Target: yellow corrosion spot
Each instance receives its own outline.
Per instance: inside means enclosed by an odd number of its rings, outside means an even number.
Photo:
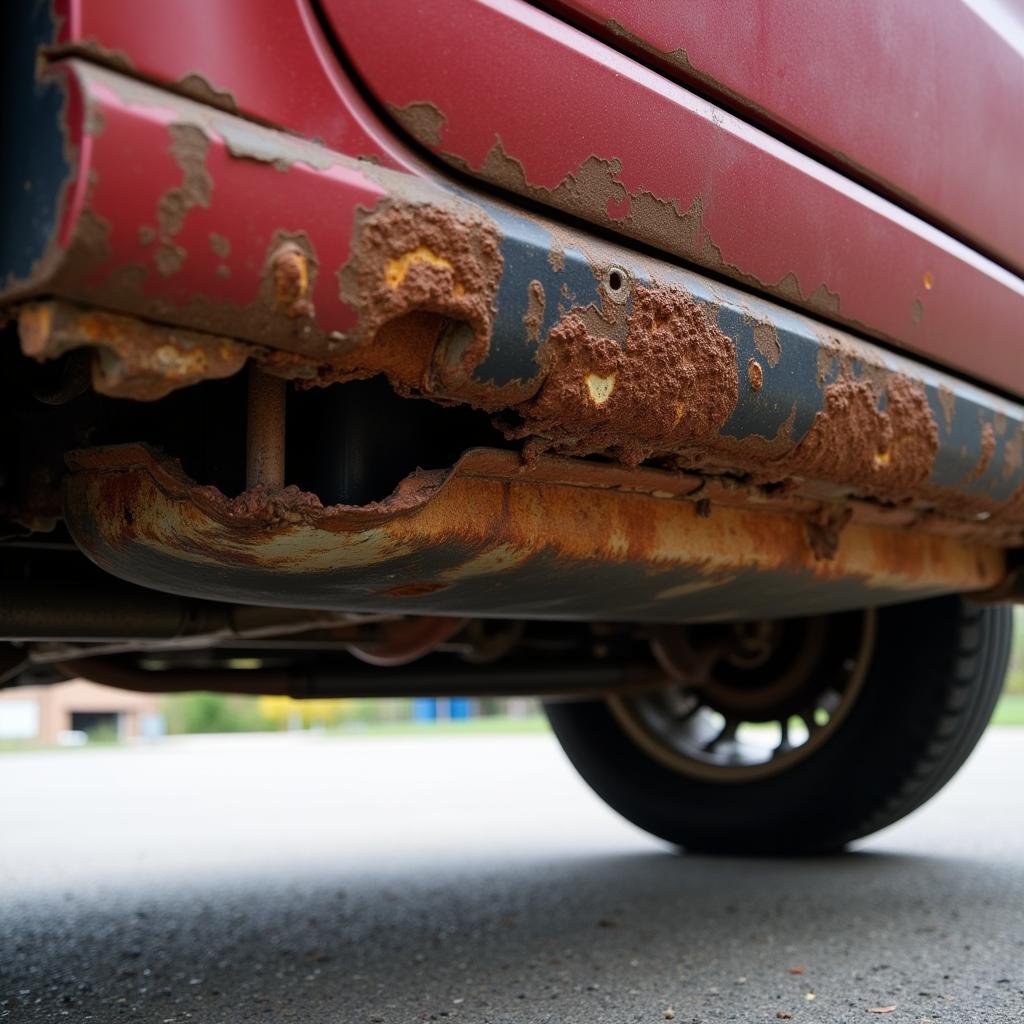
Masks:
[[[594,373],[590,373],[585,376],[585,381],[591,400],[598,406],[604,405],[610,398],[615,386],[616,375],[614,373],[606,377]]]
[[[681,402],[677,402],[675,408],[675,415],[674,417],[673,426],[677,426],[684,416],[686,409],[685,403]]]
[[[923,278],[923,285],[926,290],[931,290],[934,285],[934,278],[932,272],[925,272]]]
[[[446,258],[438,254],[425,245],[421,245],[416,248],[399,256],[388,260],[385,266],[385,281],[390,288],[395,289],[401,286],[412,266],[416,264],[424,264],[444,268],[454,273],[453,264]],[[464,288],[457,280],[452,287],[453,294],[457,296],[464,294]]]
[[[290,307],[305,297],[308,291],[310,282],[308,262],[303,251],[294,245],[288,244],[281,247],[276,253],[274,259],[275,298],[280,307]]]
[[[873,458],[874,465],[879,468],[887,466],[891,463],[892,455],[889,450],[876,452]]]

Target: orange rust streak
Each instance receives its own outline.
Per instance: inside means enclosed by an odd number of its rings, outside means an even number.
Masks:
[[[944,590],[962,592],[992,588],[1005,576],[1004,558],[997,548],[955,537],[851,524],[840,533],[834,559],[816,559],[801,518],[738,507],[715,507],[707,517],[690,501],[536,481],[522,475],[505,478],[463,475],[457,468],[440,487],[429,487],[411,501],[391,507],[385,501],[370,509],[302,507],[286,520],[268,526],[255,509],[249,516],[210,488],[198,488],[141,449],[90,453],[71,478],[68,505],[71,521],[85,519],[112,549],[125,551],[138,544],[198,564],[222,567],[255,567],[291,575],[339,570],[353,571],[426,552],[460,551],[449,566],[423,582],[455,585],[473,578],[494,576],[539,557],[568,565],[628,563],[645,567],[652,575],[652,594],[669,587],[676,571],[696,572],[710,586],[732,572],[781,570],[802,576],[810,594],[816,581],[851,578],[866,585],[911,593]],[[90,514],[96,507],[106,510],[101,518]]]
[[[221,379],[237,373],[257,350],[231,339],[165,326],[107,312],[79,307],[62,301],[25,304],[19,311],[19,330],[23,354],[41,361],[56,358],[72,349],[93,348],[97,354],[93,364],[93,385],[98,392],[112,396],[147,401],[160,399],[172,391],[209,379]]]

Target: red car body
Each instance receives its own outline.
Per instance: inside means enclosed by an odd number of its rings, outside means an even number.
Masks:
[[[245,0],[59,0],[6,6],[0,298],[10,344],[0,349],[0,587],[0,682],[77,675],[144,690],[206,689],[313,696],[521,693],[601,697],[548,712],[562,744],[597,791],[645,829],[697,849],[829,850],[907,814],[950,778],[984,728],[1010,657],[1007,600],[1022,597],[1024,533],[1024,207],[1017,184],[1024,151],[1024,18],[1011,5],[949,0],[919,6],[866,0],[829,9],[803,0],[629,4],[611,0]],[[748,724],[778,726],[777,743],[752,754],[738,730]]]

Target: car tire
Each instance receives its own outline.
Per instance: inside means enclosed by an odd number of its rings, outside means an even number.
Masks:
[[[645,831],[692,851],[732,854],[813,854],[829,852],[899,820],[931,798],[960,768],[982,735],[1001,691],[1010,658],[1012,619],[1009,606],[981,606],[956,596],[885,608],[876,613],[870,656],[856,698],[836,730],[810,755],[774,775],[736,781],[703,778],[675,769],[650,753],[623,724],[608,701],[554,702],[545,707],[556,737],[579,774],[612,808]]]

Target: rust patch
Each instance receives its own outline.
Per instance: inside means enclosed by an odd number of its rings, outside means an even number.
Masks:
[[[637,287],[624,345],[592,332],[577,311],[567,315],[551,330],[542,357],[548,372],[537,396],[517,409],[523,425],[510,431],[511,436],[531,438],[531,452],[550,448],[577,455],[606,452],[633,466],[659,452],[665,452],[714,435],[731,414],[738,399],[738,377],[733,344],[690,296],[677,290]]]
[[[425,101],[420,101],[401,106],[388,103],[388,110],[398,123],[421,144],[432,147],[440,144],[443,127],[447,120],[446,116],[432,103]]]
[[[92,383],[97,392],[115,397],[149,401],[160,399],[176,389],[192,385],[202,380],[226,378],[238,372],[254,350],[231,339],[147,323],[133,318],[82,308],[63,302],[28,303],[19,309],[19,332],[23,354],[40,361],[56,358],[68,351],[84,347],[93,348]]]
[[[956,404],[956,398],[954,392],[943,384],[939,384],[937,388],[938,399],[942,410],[945,430],[948,435],[952,430]]]
[[[547,257],[549,265],[555,273],[560,273],[564,272],[565,266],[565,250],[561,243],[557,238],[553,238]]]
[[[546,300],[543,284],[537,280],[532,280],[528,286],[527,303],[527,310],[523,317],[523,322],[528,338],[535,342],[540,340],[540,334],[543,322]]]
[[[343,505],[325,506],[316,495],[291,485],[279,489],[269,488],[260,484],[233,498],[228,498],[215,487],[190,485],[194,495],[238,525],[277,526],[291,524],[313,524],[340,513],[351,511],[356,507]],[[439,490],[449,472],[417,470],[401,481],[393,493],[382,500],[357,506],[360,513],[390,515],[413,510],[421,506]],[[173,469],[182,481],[188,481],[178,465],[173,465]]]
[[[293,583],[309,582],[308,601],[317,593],[347,610],[378,601],[384,587],[416,588],[400,598],[403,606],[418,593],[429,600],[433,584],[445,584],[446,615],[472,608],[474,615],[508,601],[509,569],[521,569],[522,594],[535,601],[556,579],[569,599],[563,610],[593,618],[593,607],[625,612],[635,621],[671,620],[680,613],[655,595],[721,585],[742,572],[736,596],[742,603],[750,599],[749,574],[769,573],[772,612],[777,597],[799,595],[808,608],[821,610],[821,582],[841,579],[898,597],[941,589],[957,592],[994,586],[1005,572],[1002,554],[994,548],[919,531],[881,529],[852,522],[828,565],[812,556],[803,522],[791,514],[771,514],[765,504],[749,505],[739,492],[705,516],[692,504],[609,488],[601,473],[623,474],[621,467],[568,467],[559,460],[541,460],[536,470],[522,470],[509,452],[469,453],[447,474],[417,474],[403,486],[410,490],[372,506],[322,508],[314,497],[291,487],[272,493],[257,489],[235,499],[189,481],[180,468],[136,445],[69,453],[66,489],[69,527],[78,544],[120,574],[135,578],[144,571],[150,584],[185,578],[208,597],[235,586],[234,571],[257,572],[270,592],[287,575]],[[605,566],[630,565],[651,581],[645,606],[609,606],[607,594],[587,591],[597,560]],[[633,470],[649,480],[655,489],[665,473]]]
[[[456,396],[495,409],[508,405],[509,396],[474,384],[470,373],[487,355],[494,316],[494,301],[503,266],[497,227],[481,213],[467,208],[447,208],[434,204],[386,200],[372,211],[360,213],[352,259],[337,273],[341,297],[360,312],[358,348],[332,363],[330,380],[354,379],[384,372],[398,390]]]
[[[983,423],[981,430],[981,450],[978,461],[964,481],[965,485],[981,478],[989,468],[995,451],[996,443],[995,429],[991,423]]]
[[[747,369],[747,376],[750,389],[755,392],[759,392],[763,385],[763,371],[761,365],[752,357],[748,360]]]
[[[754,345],[757,350],[766,361],[770,367],[774,368],[778,363],[781,357],[782,349],[775,326],[771,322],[762,320],[755,323],[753,330]]]
[[[279,235],[271,249],[268,259],[268,270],[264,276],[265,282],[268,276],[272,282],[273,302],[277,311],[288,317],[312,317],[316,314],[310,296],[315,280],[317,269],[317,262],[308,238],[302,233],[287,236]]]
[[[175,85],[176,90],[186,96],[199,102],[216,107],[228,113],[237,114],[239,110],[239,106],[235,97],[230,91],[217,89],[202,75],[197,72],[191,72],[180,79]]]
[[[1024,429],[1018,428],[1017,432],[1012,435],[1005,443],[1002,470],[1003,479],[1010,479],[1018,473],[1024,461]]]
[[[211,232],[208,237],[211,249],[219,259],[224,260],[229,256],[231,249],[231,245],[229,239],[225,236],[216,232]]]
[[[382,590],[382,594],[394,597],[418,597],[430,594],[447,588],[450,584],[441,582],[420,581],[396,586]]]
[[[135,69],[134,64],[126,52],[105,47],[100,41],[93,37],[85,37],[74,42],[44,48],[45,54],[52,59],[58,59],[63,57],[79,55],[121,72],[134,73]]]
[[[622,168],[621,160],[592,154],[551,189],[529,182],[523,162],[507,151],[500,135],[496,134],[494,142],[477,169],[456,154],[445,152],[438,154],[459,169],[483,178],[503,188],[654,245],[666,252],[692,260],[752,287],[767,292],[831,317],[839,316],[841,297],[822,282],[805,295],[795,274],[788,272],[774,283],[761,280],[729,262],[703,226],[703,196],[694,195],[684,210],[680,199],[658,196],[645,188],[631,193],[619,179]]]
[[[842,531],[852,518],[852,509],[847,506],[831,505],[823,505],[819,511],[804,521],[809,545],[816,561],[833,561],[837,555]]]
[[[160,197],[157,210],[157,232],[159,243],[154,258],[155,267],[161,276],[171,276],[180,270],[187,256],[186,251],[172,240],[182,229],[189,210],[196,206],[209,207],[214,183],[206,168],[206,159],[209,143],[204,130],[192,124],[177,123],[168,126],[172,141],[169,150],[183,172],[182,184],[169,189]]]
[[[623,223],[633,235],[670,252],[682,250],[692,253],[698,252],[701,247],[703,230],[703,199],[698,195],[686,210],[681,210],[675,201],[660,199],[646,189],[629,196],[629,213]]]
[[[879,407],[880,394],[871,380],[841,379],[826,387],[824,406],[817,414],[811,428],[791,453],[772,463],[769,472],[779,476],[795,476],[844,484],[876,497],[894,501],[906,500],[929,478],[939,445],[938,430],[922,386],[901,375],[890,375],[884,389],[885,409]]]

